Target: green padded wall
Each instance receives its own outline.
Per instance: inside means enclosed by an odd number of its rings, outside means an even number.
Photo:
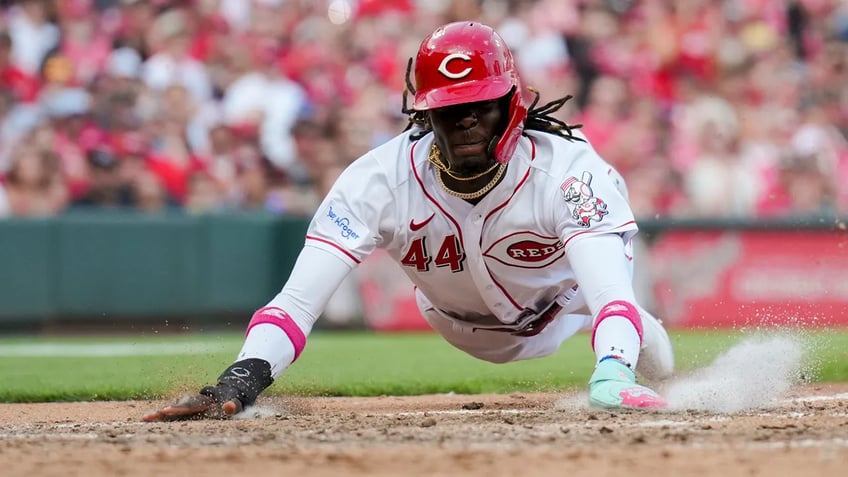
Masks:
[[[56,244],[56,220],[8,220],[0,221],[0,323],[7,321],[18,321],[33,317],[50,317],[56,313],[56,298],[58,279],[55,274],[55,266],[58,256]]]
[[[256,213],[194,216],[179,213],[151,215],[121,211],[78,211],[54,218],[35,220],[0,220],[0,324],[40,323],[49,320],[53,323],[69,318],[106,318],[116,320],[140,317],[163,319],[180,316],[196,318],[240,314],[247,319],[252,311],[263,305],[278,292],[286,280],[303,244],[308,219]]]
[[[201,300],[201,264],[208,239],[202,232],[199,219],[183,215],[149,215],[101,212],[95,215],[72,214],[59,218],[57,271],[59,278],[57,311],[63,316],[91,316],[96,315],[131,316],[161,316],[196,312]]]

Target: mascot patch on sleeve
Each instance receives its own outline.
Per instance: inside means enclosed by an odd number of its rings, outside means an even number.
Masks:
[[[593,220],[597,222],[601,221],[604,216],[608,214],[607,205],[602,199],[595,197],[591,188],[592,175],[589,171],[584,171],[580,180],[573,176],[567,179],[560,187],[565,200],[569,205],[573,219],[583,228],[589,228]]]

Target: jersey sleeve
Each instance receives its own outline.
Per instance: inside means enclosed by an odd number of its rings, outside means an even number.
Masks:
[[[612,233],[621,235],[625,243],[629,241],[638,229],[628,201],[626,186],[623,179],[617,171],[598,156],[589,145],[580,149],[577,159],[573,161],[568,169],[557,177],[558,184],[553,203],[554,222],[557,228],[557,232],[567,252],[570,244],[577,238]]]
[[[394,228],[391,223],[391,211],[395,203],[386,172],[373,155],[366,155],[352,163],[338,178],[312,218],[306,235],[306,246],[316,247],[330,252],[353,266],[357,265],[379,246],[391,240],[391,235]]]

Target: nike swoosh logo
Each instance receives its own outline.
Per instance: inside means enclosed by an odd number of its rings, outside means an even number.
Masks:
[[[434,212],[430,217],[425,220],[421,222],[416,224],[413,218],[410,222],[409,227],[411,231],[417,231],[419,230],[426,225],[434,218],[435,214]]]

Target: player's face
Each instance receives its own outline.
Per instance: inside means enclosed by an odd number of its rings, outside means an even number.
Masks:
[[[470,175],[489,167],[494,159],[487,154],[488,147],[493,137],[501,133],[505,116],[499,100],[493,100],[463,104],[430,110],[430,119],[436,142],[449,166],[458,173]]]

